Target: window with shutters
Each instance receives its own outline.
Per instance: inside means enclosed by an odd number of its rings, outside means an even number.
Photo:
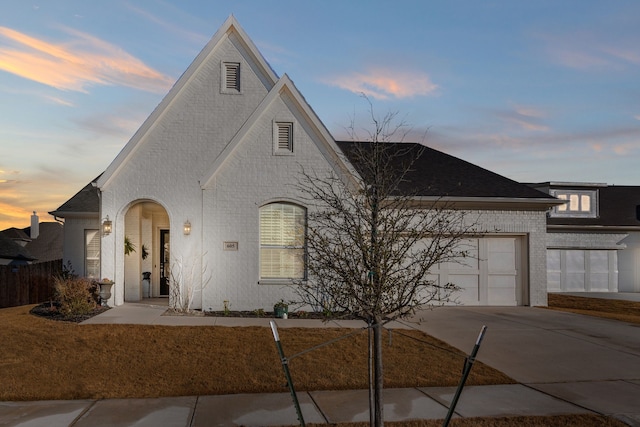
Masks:
[[[86,229],[85,232],[85,256],[84,277],[93,278],[99,279],[100,273],[100,239],[99,230]]]
[[[274,154],[279,155],[289,155],[293,154],[293,122],[275,122],[274,131]]]
[[[223,62],[222,71],[222,92],[227,93],[240,93],[240,63],[230,62]]]
[[[305,246],[306,224],[306,210],[298,205],[287,203],[273,203],[261,207],[259,212],[260,220],[260,279],[290,279],[306,279]]]

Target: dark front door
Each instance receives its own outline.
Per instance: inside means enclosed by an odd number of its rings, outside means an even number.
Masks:
[[[169,296],[170,272],[170,235],[169,230],[161,230],[160,233],[160,296]]]

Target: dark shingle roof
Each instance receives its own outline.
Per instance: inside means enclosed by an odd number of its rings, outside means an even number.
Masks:
[[[27,243],[26,248],[39,262],[43,262],[57,260],[63,258],[63,224],[56,222],[39,222],[39,234],[37,238]],[[25,233],[30,234],[30,227],[24,229]]]
[[[419,196],[446,197],[471,197],[533,199],[545,199],[554,200],[552,196],[460,159],[437,150],[415,143],[384,143],[397,170],[404,169],[403,165],[408,163],[414,155],[421,153],[406,176],[407,181],[400,184],[399,189],[402,194],[409,194]],[[360,157],[357,153],[359,149],[371,150],[372,143],[362,142],[336,141],[339,147],[366,181],[366,174],[365,169],[359,161]]]
[[[99,176],[92,181],[92,182],[88,184],[72,197],[63,204],[56,210],[48,213],[55,216],[64,218],[66,213],[99,213],[99,200],[98,191],[94,184],[100,176]]]
[[[27,242],[31,240],[29,236],[31,236],[29,234],[25,233],[24,229],[20,229],[15,227],[11,227],[0,232],[2,234],[6,237],[8,237],[14,240],[21,240]]]
[[[2,233],[0,233],[0,258],[8,259],[29,260],[34,260],[35,258],[26,248],[17,243],[12,239],[6,236]]]

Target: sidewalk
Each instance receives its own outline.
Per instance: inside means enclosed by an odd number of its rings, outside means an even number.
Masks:
[[[613,416],[632,426],[640,426],[640,336],[636,325],[529,307],[448,307],[420,313],[410,322],[397,322],[390,327],[421,329],[469,354],[481,326],[486,324],[489,329],[477,358],[515,378],[521,384],[465,387],[456,409],[457,417],[492,417],[522,415],[547,415],[593,413]],[[172,397],[168,398],[21,402],[0,402],[0,426],[176,426],[183,427],[214,426],[263,426],[298,425],[297,418],[290,394],[286,393]],[[328,424],[343,422],[368,421],[368,392],[363,390],[297,392],[306,423]],[[415,419],[444,419],[455,391],[455,387],[384,389],[385,421],[397,421]],[[176,325],[269,326],[270,318],[254,318],[163,316],[167,306],[125,304],[90,319],[84,323]],[[362,321],[323,322],[309,319],[277,319],[278,327],[362,327]]]
[[[108,426],[117,427],[142,426],[191,427],[220,426],[271,426],[298,425],[296,413],[289,393],[251,394],[176,397],[148,399],[128,399],[20,402],[0,402],[0,426],[91,427]],[[524,386],[516,384],[495,386],[470,386],[466,388],[459,402],[456,414],[465,417],[492,417],[518,415],[552,415],[591,412],[585,409]],[[330,424],[334,423],[368,421],[368,390],[336,391],[299,392],[298,397],[306,423]],[[449,404],[455,392],[453,386],[444,388],[388,389],[384,391],[384,412],[386,421],[399,421],[413,419],[442,419],[446,416]]]

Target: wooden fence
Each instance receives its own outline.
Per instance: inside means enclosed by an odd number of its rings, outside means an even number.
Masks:
[[[10,265],[0,265],[0,308],[39,303],[47,301],[53,296],[53,282],[52,278],[62,272],[62,260],[57,260],[35,264],[14,266]]]

